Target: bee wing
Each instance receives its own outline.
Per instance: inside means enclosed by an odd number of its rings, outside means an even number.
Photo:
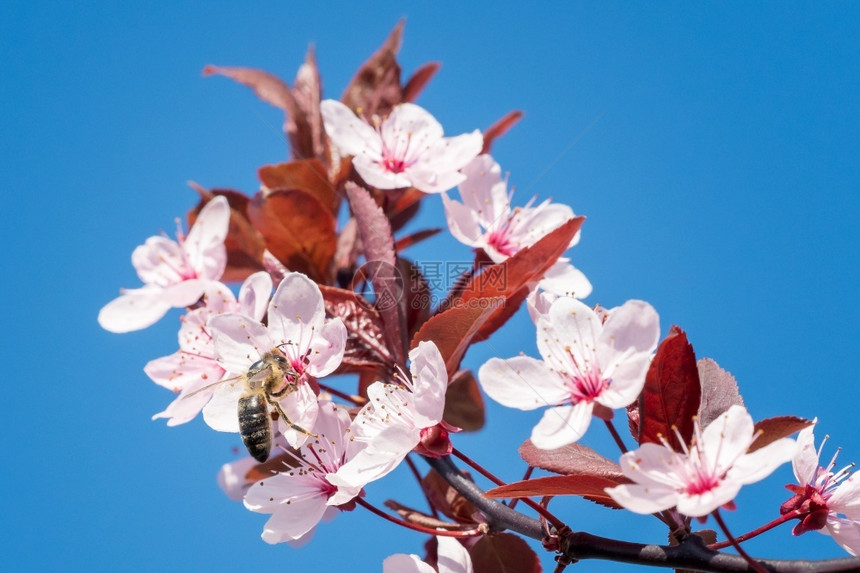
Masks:
[[[215,382],[202,387],[194,391],[189,393],[182,396],[181,399],[186,399],[208,390],[212,389],[223,384],[234,382],[245,379],[246,375],[239,375],[237,376],[219,380]]]

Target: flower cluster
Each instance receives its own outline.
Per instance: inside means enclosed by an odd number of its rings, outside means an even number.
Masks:
[[[202,198],[188,236],[152,237],[132,253],[132,263],[144,286],[123,292],[99,312],[99,323],[111,332],[128,332],[152,326],[172,308],[183,309],[176,352],[146,363],[145,374],[177,395],[156,417],[173,427],[201,416],[214,431],[239,433],[250,456],[223,466],[218,478],[223,490],[250,510],[270,515],[261,535],[267,543],[302,543],[325,517],[361,506],[382,514],[364,498],[366,486],[384,478],[412,454],[440,463],[453,453],[490,478],[490,473],[453,446],[452,433],[479,430],[485,418],[481,390],[500,405],[520,410],[546,409],[519,451],[529,465],[564,475],[503,485],[486,495],[522,497],[552,528],[544,546],[559,546],[564,525],[550,510],[527,499],[568,493],[662,519],[680,540],[691,536],[690,519],[714,516],[722,527],[720,508],[732,509],[740,487],[762,480],[792,458],[798,483],[789,487],[794,496],[781,507],[782,521],[800,519],[793,532],[826,531],[852,555],[860,553],[860,487],[848,468],[834,472],[835,460],[820,468],[810,421],[789,417],[755,423],[744,405],[734,379],[710,360],[698,360],[682,329],[674,326],[662,341],[658,313],[648,302],[632,299],[612,309],[585,304],[593,285],[565,254],[579,242],[582,220],[569,205],[534,199],[516,208],[501,168],[490,153],[493,142],[519,115],[508,116],[491,129],[447,137],[435,117],[411,101],[436,68],[425,67],[403,86],[393,57],[400,40],[398,28],[381,51],[362,68],[339,101],[321,99],[319,74],[311,57],[301,69],[294,88],[259,70],[209,67],[205,70],[238,80],[287,113],[286,131],[294,159],[259,169],[260,189],[250,198],[238,192],[198,190]],[[421,477],[412,466],[432,511],[424,514],[392,501],[389,521],[437,537],[427,560],[400,553],[385,560],[384,571],[487,571],[487,556],[529,564],[516,537],[494,532],[493,506],[475,507],[465,500],[460,481],[432,473]],[[401,253],[436,233],[432,229],[398,236],[424,201],[439,201],[452,237],[475,251],[475,261],[436,308],[430,307],[430,288],[419,262],[412,264]],[[492,336],[526,302],[540,359],[524,355],[486,360],[475,375],[462,364],[469,346]],[[623,453],[619,465],[580,443],[595,417],[603,420]],[[629,451],[612,420],[622,415],[637,447]],[[367,281],[375,297],[342,287]],[[360,266],[376,270],[358,275]]]

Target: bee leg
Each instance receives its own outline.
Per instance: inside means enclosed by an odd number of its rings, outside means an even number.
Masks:
[[[314,438],[318,437],[318,434],[309,431],[293,423],[290,419],[285,413],[279,403],[273,400],[274,401],[270,401],[283,419],[286,425],[295,430],[299,432]]]

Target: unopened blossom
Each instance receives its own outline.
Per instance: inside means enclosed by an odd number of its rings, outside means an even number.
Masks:
[[[623,454],[620,463],[623,474],[635,483],[606,489],[607,493],[620,505],[635,513],[648,514],[676,507],[681,514],[692,517],[704,517],[721,507],[730,505],[743,485],[751,484],[768,476],[779,466],[791,459],[796,449],[796,442],[788,437],[780,439],[752,452],[748,451],[760,434],[755,431],[752,419],[744,407],[733,405],[704,429],[696,422],[693,442],[681,452],[673,451],[667,444],[645,443],[636,450]]]
[[[445,536],[437,536],[437,563],[438,573],[472,573],[473,569],[471,558],[465,547],[454,538]],[[383,573],[436,573],[437,570],[422,560],[416,554],[394,554],[385,559],[383,563]]]
[[[546,308],[549,299],[535,299],[533,314],[536,319],[538,348],[544,360],[521,356],[506,359],[492,358],[479,369],[478,378],[483,389],[490,397],[505,406],[525,410],[551,406],[531,432],[531,440],[538,448],[553,449],[578,441],[584,434],[590,423],[596,404],[612,409],[625,407],[636,399],[643,388],[646,373],[659,338],[659,318],[652,306],[642,301],[632,300],[613,310],[605,321],[584,303],[569,297],[559,297]]]
[[[278,286],[268,306],[267,325],[262,325],[257,319],[238,313],[226,313],[211,318],[207,324],[214,339],[215,356],[219,365],[235,377],[245,374],[252,365],[271,353],[284,356],[291,370],[283,383],[295,385],[295,390],[287,394],[278,401],[291,423],[312,433],[317,414],[317,396],[310,380],[331,374],[340,364],[344,354],[347,332],[340,318],[326,320],[323,298],[317,285],[303,274],[293,272],[287,274]],[[218,388],[203,411],[206,422],[214,429],[221,431],[238,432],[237,406],[239,398],[246,392],[243,381],[239,379]],[[298,447],[309,435],[282,424],[281,429],[291,447]]]
[[[294,455],[290,450],[280,453],[284,458],[283,470],[250,486],[244,497],[244,505],[254,512],[272,514],[265,526],[261,537],[269,544],[301,539],[319,523],[328,508],[347,504],[359,494],[362,486],[335,485],[328,478],[348,460],[347,448],[349,441],[347,430],[350,424],[349,414],[330,401],[320,401],[315,430],[318,436],[307,440]]]
[[[438,193],[448,190],[465,179],[459,171],[481,152],[483,137],[479,131],[448,138],[443,137],[443,128],[434,117],[421,107],[410,103],[404,103],[394,107],[385,119],[374,118],[373,124],[367,123],[341,102],[333,100],[323,100],[320,108],[327,134],[341,155],[353,156],[352,165],[367,183],[380,189],[392,189],[414,187],[427,193]]]
[[[229,230],[230,210],[226,197],[218,196],[208,202],[202,210],[186,238],[178,228],[176,242],[160,235],[151,237],[132,252],[132,263],[145,286],[135,289],[123,289],[121,295],[103,307],[98,316],[99,324],[107,330],[118,333],[139,330],[155,324],[172,307],[179,308],[193,305],[220,279],[226,266],[227,256],[224,241]]]
[[[164,411],[154,415],[153,419],[168,418],[167,426],[175,426],[189,421],[196,416],[210,399],[215,389],[214,383],[223,378],[226,372],[215,358],[214,340],[208,326],[208,321],[211,317],[228,312],[238,312],[259,322],[264,317],[272,287],[272,280],[267,272],[257,272],[248,277],[240,289],[238,300],[226,285],[215,283],[215,287],[207,291],[203,298],[204,306],[192,310],[182,317],[182,325],[179,331],[179,350],[173,354],[150,361],[144,368],[145,373],[156,383],[175,392],[178,396]]]
[[[511,207],[512,192],[508,193],[506,181],[502,178],[500,166],[488,155],[484,154],[477,157],[462,170],[467,179],[458,188],[462,202],[450,199],[446,193],[442,197],[449,229],[454,237],[464,244],[481,249],[496,263],[502,262],[526,247],[530,247],[549,233],[576,216],[568,205],[553,203],[548,199],[534,207],[533,201],[522,207]],[[592,286],[583,273],[570,264],[569,259],[561,258],[546,273],[540,283],[540,287],[555,294],[585,298],[592,292]],[[578,231],[571,241],[569,247],[578,243],[580,236]]]
[[[827,438],[823,440],[818,450],[815,449],[813,427],[811,426],[801,431],[798,437],[798,450],[792,461],[794,473],[800,486],[786,486],[796,495],[780,507],[783,514],[793,511],[802,511],[801,520],[792,531],[796,535],[813,530],[831,535],[836,542],[852,555],[860,554],[860,480],[851,471],[853,463],[835,472],[838,450],[825,468],[819,465],[820,455]]]
[[[356,447],[363,448],[330,479],[333,483],[347,485],[365,484],[382,477],[391,471],[414,449],[427,437],[432,437],[442,420],[448,381],[445,363],[435,343],[426,341],[421,343],[409,353],[411,376],[401,376],[396,383],[374,382],[367,390],[368,402],[359,412],[354,421],[351,430]]]

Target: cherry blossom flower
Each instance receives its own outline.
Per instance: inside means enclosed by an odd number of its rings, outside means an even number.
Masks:
[[[438,549],[437,556],[438,573],[472,573],[473,569],[470,555],[464,546],[454,538],[443,536],[437,536]],[[383,563],[383,573],[436,573],[437,570],[422,560],[416,554],[394,554],[385,559]]]
[[[489,396],[503,405],[524,410],[550,406],[532,432],[531,441],[539,448],[554,449],[577,441],[583,436],[589,425],[595,406],[599,404],[611,409],[625,407],[636,399],[644,386],[644,379],[659,338],[659,319],[655,310],[647,302],[632,300],[613,310],[606,320],[582,302],[569,297],[559,297],[546,309],[547,299],[536,299],[533,308],[538,334],[537,342],[543,361],[521,355],[507,360],[494,358],[485,363],[478,371],[479,382]]]
[[[349,442],[347,430],[350,424],[349,413],[329,401],[320,401],[316,427],[318,437],[308,440],[298,451],[298,455],[290,454],[291,450],[286,450],[287,456],[294,458],[285,463],[284,470],[251,486],[244,497],[244,505],[254,512],[272,514],[265,526],[261,537],[267,542],[273,544],[302,538],[316,526],[326,513],[327,508],[347,504],[360,493],[362,486],[335,485],[328,478],[349,460],[347,450]]]
[[[703,430],[697,421],[693,443],[682,453],[674,452],[667,444],[645,443],[636,450],[623,454],[620,462],[622,473],[636,483],[605,489],[618,504],[635,513],[648,514],[676,507],[679,513],[692,517],[703,517],[723,506],[729,506],[742,486],[761,480],[771,474],[777,467],[791,459],[798,445],[791,438],[782,438],[752,452],[747,451],[758,437],[752,419],[743,406],[733,405]]]
[[[353,441],[362,449],[329,480],[339,485],[365,484],[382,477],[392,471],[403,459],[425,439],[435,440],[437,429],[442,420],[448,381],[445,363],[434,342],[420,342],[409,354],[411,378],[404,375],[395,383],[374,382],[367,390],[369,402],[359,411],[352,425]]]
[[[333,100],[323,100],[320,109],[328,136],[341,154],[353,156],[353,166],[367,183],[380,189],[394,189],[412,186],[427,193],[439,193],[451,188],[465,179],[458,171],[479,154],[484,142],[480,131],[449,138],[444,138],[442,126],[426,110],[414,104],[404,103],[395,107],[385,119],[374,119],[373,125],[367,123],[341,102]]]
[[[230,209],[226,198],[220,196],[210,200],[201,211],[195,223],[186,237],[182,234],[181,228],[177,230],[177,240],[173,241],[163,236],[152,236],[132,252],[132,263],[145,286],[135,289],[123,289],[122,294],[102,308],[98,317],[99,324],[108,331],[120,333],[143,329],[157,322],[172,307],[179,308],[189,306],[198,301],[207,289],[220,279],[226,266],[227,256],[224,241],[228,233]]]
[[[449,198],[447,193],[442,195],[447,221],[452,235],[461,242],[472,247],[481,249],[496,263],[502,262],[522,249],[530,246],[575,216],[573,210],[568,205],[554,204],[547,200],[534,207],[532,202],[523,207],[511,207],[512,193],[508,194],[506,181],[501,177],[501,169],[491,156],[485,154],[477,157],[462,170],[467,179],[458,186],[462,203]],[[570,264],[569,259],[561,258],[545,274],[540,287],[555,294],[585,298],[592,292],[592,286],[583,273]],[[571,241],[570,248],[578,243],[580,236],[578,232]]]
[[[808,531],[815,530],[832,536],[836,542],[852,555],[860,554],[860,481],[851,472],[852,464],[834,473],[838,450],[826,467],[819,466],[820,455],[827,438],[823,440],[817,451],[814,446],[813,426],[801,430],[798,436],[798,450],[792,461],[795,476],[800,486],[786,486],[795,496],[782,505],[780,512],[784,514],[794,511],[802,512],[801,520],[793,530],[794,535],[799,535]]]
[[[179,332],[179,350],[173,354],[150,361],[144,368],[145,373],[156,383],[179,394],[175,400],[162,412],[154,415],[153,419],[168,418],[167,426],[183,424],[193,419],[210,399],[215,389],[213,383],[224,378],[225,371],[215,358],[214,341],[206,323],[211,317],[228,312],[239,312],[257,321],[263,318],[272,289],[272,280],[267,272],[259,272],[248,277],[240,289],[238,300],[225,284],[215,283],[216,288],[208,290],[204,295],[204,306],[192,310],[182,317],[182,325]]]
[[[340,318],[326,320],[323,299],[318,286],[303,274],[291,272],[287,274],[278,286],[268,306],[268,325],[264,326],[257,320],[243,314],[227,313],[212,317],[207,325],[214,340],[215,357],[219,365],[234,376],[245,374],[252,365],[271,352],[285,357],[291,369],[290,379],[283,382],[296,385],[296,390],[279,399],[279,404],[293,424],[312,433],[317,414],[317,397],[310,379],[330,375],[340,364],[344,354],[347,332]],[[203,410],[205,420],[213,429],[230,432],[239,432],[237,414],[238,400],[245,392],[244,382],[240,379],[220,386]],[[307,439],[307,434],[282,424],[287,443],[296,448]]]

